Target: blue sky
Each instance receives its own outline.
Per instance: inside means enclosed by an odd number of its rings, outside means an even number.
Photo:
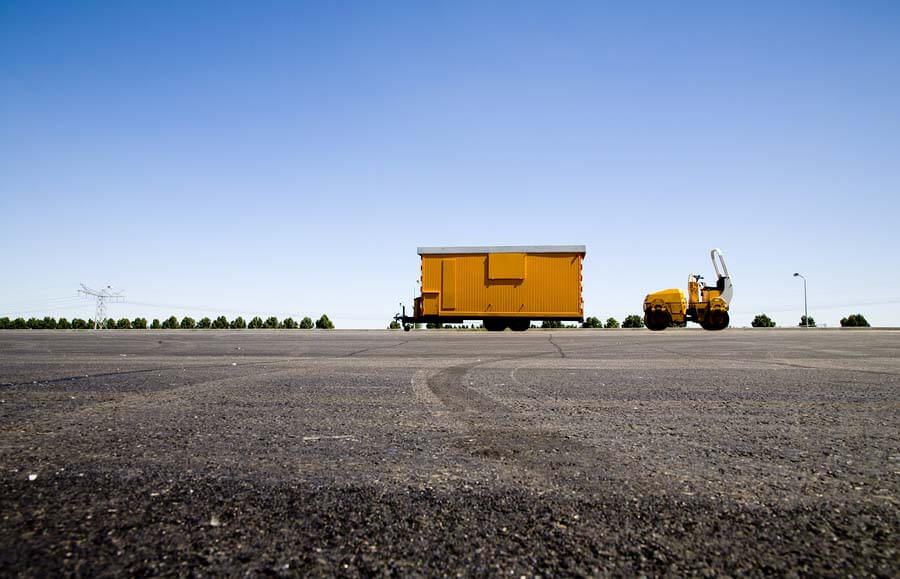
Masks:
[[[382,327],[416,289],[419,245],[587,244],[584,292],[586,314],[620,318],[639,311],[646,292],[685,285],[690,271],[712,276],[708,250],[722,247],[734,280],[733,325],[747,325],[756,313],[766,312],[781,325],[796,325],[803,308],[802,272],[808,279],[810,315],[830,326],[849,313],[861,312],[875,325],[900,326],[900,200],[900,4],[893,2],[697,3],[513,2],[23,2],[0,2],[0,257],[6,274],[0,288],[0,315],[91,316],[93,303],[74,297],[79,283],[125,289],[129,302],[110,309],[112,316],[225,315],[330,315],[339,327]]]

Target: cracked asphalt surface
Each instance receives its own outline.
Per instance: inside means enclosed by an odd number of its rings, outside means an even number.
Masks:
[[[900,575],[897,541],[900,474],[900,332],[881,330],[730,330],[714,333],[690,329],[656,333],[632,330],[575,330],[490,333],[455,331],[0,331],[0,568],[5,576],[88,575],[543,575]]]

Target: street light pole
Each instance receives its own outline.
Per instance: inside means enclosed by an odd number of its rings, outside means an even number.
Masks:
[[[805,325],[808,329],[809,325],[809,320],[807,304],[807,287],[806,278],[802,275],[796,272],[792,275],[795,277],[799,277],[803,279],[804,287],[804,315]]]

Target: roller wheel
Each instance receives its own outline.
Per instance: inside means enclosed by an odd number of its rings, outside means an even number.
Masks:
[[[652,331],[662,331],[672,324],[671,316],[668,311],[662,310],[649,310],[645,312],[644,321],[646,327]]]
[[[727,311],[716,310],[716,311],[710,312],[705,322],[700,324],[705,330],[718,331],[727,328],[730,322],[730,317]]]
[[[509,322],[509,326],[512,331],[519,332],[526,331],[530,326],[530,320],[528,319],[515,318]]]
[[[507,321],[503,319],[492,318],[484,319],[484,326],[487,331],[498,332],[504,331],[507,325]]]

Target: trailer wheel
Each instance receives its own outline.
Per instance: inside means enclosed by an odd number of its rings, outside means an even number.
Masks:
[[[404,324],[403,327],[404,331],[409,331],[412,329],[412,325],[410,324]]]
[[[506,319],[496,318],[488,318],[483,321],[484,326],[487,331],[502,331],[506,329],[507,323]]]
[[[530,320],[528,319],[516,318],[509,321],[509,326],[512,331],[519,332],[526,331],[530,326]]]

